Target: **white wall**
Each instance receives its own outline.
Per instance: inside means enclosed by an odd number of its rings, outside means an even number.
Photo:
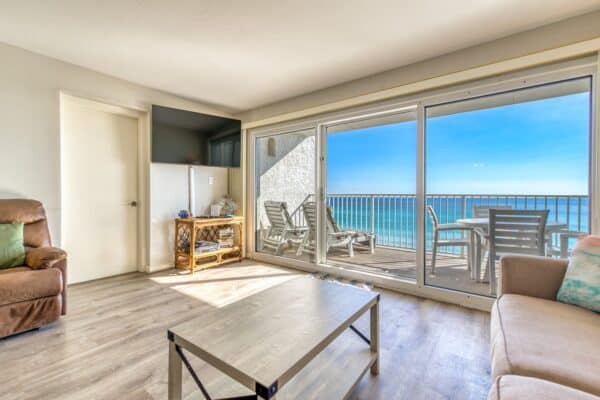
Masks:
[[[35,198],[43,202],[47,210],[53,243],[60,246],[61,240],[60,148],[59,144],[60,136],[59,93],[63,91],[74,95],[107,103],[149,111],[151,104],[155,104],[212,114],[227,115],[222,110],[212,106],[190,101],[176,96],[134,84],[4,44],[0,44],[0,192],[3,196]],[[162,166],[154,167],[150,183],[155,197],[151,200],[167,208],[167,201],[163,196],[173,200],[170,208],[177,210],[180,199],[174,199],[175,195],[159,189],[164,185],[172,186],[175,178],[169,175],[169,168],[162,174],[158,172]],[[165,237],[151,238],[150,243],[161,242]],[[154,255],[156,259],[167,258]],[[183,195],[181,201],[187,201]],[[185,185],[180,185],[184,191]]]
[[[600,11],[568,19],[486,43],[415,63],[306,94],[240,113],[236,117],[247,123],[331,103],[412,83],[502,61],[600,37]]]
[[[237,215],[243,215],[243,203],[244,199],[243,184],[243,168],[229,168],[229,196],[237,203],[238,207],[235,213]]]
[[[269,225],[263,206],[265,201],[285,201],[290,213],[302,204],[308,195],[315,194],[315,139],[314,132],[308,131],[304,133],[292,133],[279,135],[268,138],[260,138],[257,145],[256,164],[258,171],[256,193],[257,208],[256,222],[264,227]],[[272,156],[268,154],[268,140],[273,140],[275,152]]]
[[[150,246],[150,272],[173,266],[174,256],[173,252],[174,244],[174,221],[179,211],[188,208],[188,167],[184,165],[166,164],[155,164],[151,164],[151,196],[152,200],[150,232],[151,239]],[[227,168],[209,167],[196,167],[194,168],[195,182],[195,202],[196,208],[193,212],[197,215],[208,214],[210,205],[228,193],[228,172]],[[214,181],[212,185],[208,185],[209,177],[213,177]]]

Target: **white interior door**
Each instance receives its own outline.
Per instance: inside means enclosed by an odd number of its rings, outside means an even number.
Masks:
[[[69,284],[130,272],[137,270],[137,218],[138,184],[137,179],[138,151],[138,122],[135,118],[72,100],[65,100],[62,105],[61,116],[62,218],[63,241],[62,246],[69,254]]]

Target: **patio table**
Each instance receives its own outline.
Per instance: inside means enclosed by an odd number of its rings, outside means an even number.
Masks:
[[[474,250],[471,252],[473,259],[471,265],[475,266],[471,270],[471,279],[481,282],[481,241],[475,241],[475,235],[470,235],[471,245]],[[456,223],[478,230],[484,235],[488,234],[489,224],[489,217],[479,217],[477,218],[471,218],[457,219]],[[550,238],[553,233],[559,233],[569,227],[566,223],[552,222],[547,222],[545,231],[547,240]]]

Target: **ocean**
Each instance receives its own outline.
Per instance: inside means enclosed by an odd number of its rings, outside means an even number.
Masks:
[[[416,249],[416,196],[408,194],[372,195],[357,194],[353,195],[341,194],[327,196],[327,205],[332,208],[335,221],[343,229],[362,231],[373,231],[377,236],[377,245],[410,249]],[[572,195],[427,195],[426,205],[432,205],[440,223],[454,223],[457,219],[473,217],[473,207],[481,205],[490,206],[509,206],[515,209],[526,209],[549,210],[548,221],[568,224],[568,229],[572,231],[588,231],[589,221],[589,202],[587,196]],[[426,215],[426,246],[431,249],[431,238],[432,230],[431,217]],[[455,231],[454,235],[461,234]]]

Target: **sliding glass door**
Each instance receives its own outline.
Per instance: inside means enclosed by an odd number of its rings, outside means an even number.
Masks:
[[[562,71],[539,68],[527,80],[516,74],[505,81],[495,80],[412,97],[408,103],[390,102],[319,116],[287,126],[275,126],[251,132],[250,191],[252,198],[253,254],[266,261],[285,260],[288,264],[364,280],[439,299],[487,308],[495,292],[500,257],[505,254],[536,254],[548,257],[568,256],[577,234],[591,231],[593,204],[591,194],[599,183],[591,181],[591,165],[599,162],[592,145],[592,82],[595,72],[586,65],[575,68],[570,64]]]
[[[589,181],[591,108],[591,78],[576,79],[426,107],[425,112],[426,139],[425,143],[426,197],[426,262],[425,281],[427,285],[483,295],[493,295],[499,267],[498,259],[503,254],[532,254],[556,257],[567,254],[576,232],[589,232],[590,226]]]
[[[416,210],[416,166],[417,124],[416,106],[382,115],[361,117],[326,125],[324,130],[325,144],[326,195],[324,199],[326,231],[324,242],[326,261],[329,264],[415,282],[416,278],[417,215]]]

